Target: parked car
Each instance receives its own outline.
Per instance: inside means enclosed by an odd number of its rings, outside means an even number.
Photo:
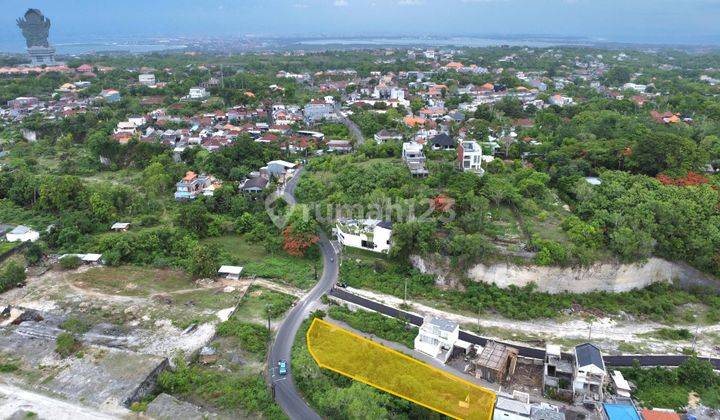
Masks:
[[[284,360],[280,360],[278,363],[278,371],[280,375],[286,375],[287,373],[287,362]]]
[[[342,288],[347,288],[347,284],[343,282],[338,282],[336,285],[337,287]]]

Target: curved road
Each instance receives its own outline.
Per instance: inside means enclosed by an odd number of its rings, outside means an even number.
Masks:
[[[323,271],[318,283],[289,313],[278,329],[276,336],[269,353],[268,368],[268,378],[275,391],[275,400],[290,418],[307,420],[320,418],[306,403],[295,386],[292,377],[292,370],[289,366],[287,375],[281,376],[277,373],[277,362],[282,359],[287,360],[290,366],[291,350],[297,333],[303,321],[310,313],[314,305],[320,298],[324,294],[332,288],[338,277],[338,264],[333,248],[324,232],[319,232],[320,239],[319,243],[323,260]],[[284,197],[287,202],[292,205],[296,203],[294,192],[302,171],[301,168],[288,183],[285,188]]]
[[[364,144],[365,140],[364,136],[359,128],[350,118],[346,117],[342,117],[340,120],[348,129],[351,135],[355,140],[357,146]]]

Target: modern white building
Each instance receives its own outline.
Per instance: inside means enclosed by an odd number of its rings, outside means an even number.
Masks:
[[[26,226],[19,225],[5,235],[8,242],[34,242],[38,240],[40,235],[38,232]]]
[[[388,253],[391,246],[392,226],[391,222],[372,219],[357,220],[353,219],[342,219],[337,221],[336,226],[336,235],[338,240],[342,245],[371,251],[381,253]]]
[[[475,141],[462,141],[457,148],[458,152],[458,157],[461,169],[466,172],[472,172],[481,176],[484,175],[484,170],[481,165],[483,161],[483,155],[481,146]]]
[[[426,167],[426,158],[423,152],[423,146],[416,142],[404,142],[402,149],[402,158],[404,162],[408,167],[413,176],[421,176],[419,177],[427,176],[429,173]]]
[[[439,357],[445,361],[447,360],[455,344],[459,339],[459,326],[457,323],[441,318],[429,316],[423,319],[423,322],[414,341],[414,349],[434,357]]]
[[[190,88],[188,98],[192,100],[200,100],[208,98],[210,96],[206,89],[202,87],[192,87],[194,88]]]
[[[154,74],[141,74],[138,76],[138,80],[140,84],[151,87],[156,85],[156,78]]]
[[[606,373],[604,362],[600,349],[594,345],[589,343],[585,343],[575,347],[575,371],[573,383],[573,388],[577,401],[579,397],[581,400],[602,401],[603,393],[603,389]]]

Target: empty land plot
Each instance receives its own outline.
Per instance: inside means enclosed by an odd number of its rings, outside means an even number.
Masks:
[[[308,349],[318,365],[451,417],[462,419],[491,419],[496,396],[493,392],[383,346],[320,319],[315,319],[307,333]]]
[[[247,320],[259,320],[264,321],[269,313],[271,319],[278,319],[282,317],[292,305],[296,298],[293,296],[253,285],[244,296],[235,314],[236,318]]]
[[[128,296],[143,297],[158,293],[164,293],[187,289],[191,289],[195,287],[189,275],[179,271],[167,269],[155,269],[140,267],[125,266],[121,267],[100,267],[92,268],[84,272],[72,275],[71,282],[77,287],[107,294]]]

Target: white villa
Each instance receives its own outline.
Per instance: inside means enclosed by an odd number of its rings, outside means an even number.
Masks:
[[[484,170],[481,165],[483,161],[483,155],[481,146],[475,141],[462,141],[458,147],[458,158],[462,170],[466,172],[472,172],[481,176],[484,174]]]
[[[414,342],[414,349],[434,357],[438,357],[445,362],[449,356],[452,350],[459,338],[459,324],[445,319],[429,316],[423,319],[423,323],[419,330]]]
[[[337,221],[336,226],[336,235],[338,240],[342,245],[371,251],[381,253],[385,253],[389,252],[391,246],[392,226],[391,222],[372,219],[357,220],[353,219],[342,219]]]

